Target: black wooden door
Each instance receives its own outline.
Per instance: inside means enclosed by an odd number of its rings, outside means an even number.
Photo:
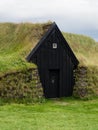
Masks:
[[[48,93],[48,97],[53,98],[59,97],[59,70],[49,70],[49,86],[48,90],[49,88]]]

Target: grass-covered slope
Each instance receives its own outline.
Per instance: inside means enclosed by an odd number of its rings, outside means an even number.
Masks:
[[[79,61],[81,65],[90,66],[98,66],[98,59],[97,61],[98,53],[98,43],[97,43],[91,38],[83,35],[79,35],[68,33],[63,33],[70,46],[76,55],[79,60]]]
[[[35,66],[26,62],[25,58],[41,37],[41,36],[43,33],[43,25],[45,24],[32,24],[28,23],[22,24],[24,23],[19,24],[7,23],[1,23],[0,26],[0,73],[6,73],[11,71],[15,71],[26,68],[27,67],[33,67]]]
[[[35,46],[42,36],[45,30],[44,31],[44,26],[47,24],[39,24],[23,23],[19,24],[7,23],[0,23],[0,75],[6,73],[23,69],[31,67],[35,67],[35,65],[33,64],[27,63],[25,59],[26,57],[32,49]],[[98,59],[97,61],[98,53],[98,45],[94,40],[90,38],[85,36],[72,34],[64,33],[63,33],[66,39],[70,45],[72,49],[80,61],[81,64],[89,65],[98,66]]]

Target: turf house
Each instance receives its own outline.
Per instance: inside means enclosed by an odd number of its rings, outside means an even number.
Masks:
[[[38,66],[38,70],[40,78],[40,80],[42,84],[44,92],[44,96],[47,98],[53,98],[71,96],[73,92],[73,87],[75,83],[74,76],[74,71],[77,67],[79,62],[72,50],[63,36],[56,23],[52,23],[52,24],[45,27],[46,31],[44,35],[43,35],[41,39],[36,46],[35,46],[27,57],[27,61],[30,62],[34,63]]]

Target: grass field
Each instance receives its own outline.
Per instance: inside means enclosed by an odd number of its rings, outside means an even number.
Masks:
[[[46,100],[44,103],[31,105],[17,104],[7,104],[0,106],[0,130],[98,130],[98,99],[94,99],[85,101],[71,98],[68,98],[64,99]]]

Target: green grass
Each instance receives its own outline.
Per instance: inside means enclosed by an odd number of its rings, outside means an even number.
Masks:
[[[20,104],[6,104],[2,106],[0,106],[0,130],[98,130],[98,98],[86,101],[73,99],[71,98],[65,98],[67,99],[47,100],[41,104],[28,105]]]

